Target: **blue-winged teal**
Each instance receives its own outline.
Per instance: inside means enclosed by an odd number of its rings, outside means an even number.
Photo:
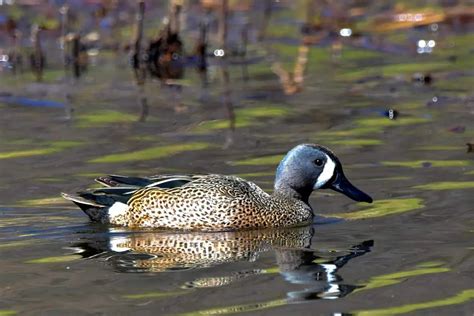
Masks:
[[[268,194],[255,184],[238,177],[213,174],[201,175],[162,175],[145,178],[114,176],[101,177],[96,180],[107,187],[90,191],[80,192],[76,195],[62,194],[65,198],[74,202],[94,221],[122,226],[214,231],[253,228],[303,225],[310,223],[313,217],[313,211],[308,202],[312,190],[329,188],[342,193],[356,201],[372,202],[371,197],[353,186],[344,175],[341,164],[336,156],[328,149],[322,146],[311,144],[301,144],[289,151],[277,168],[273,194]]]

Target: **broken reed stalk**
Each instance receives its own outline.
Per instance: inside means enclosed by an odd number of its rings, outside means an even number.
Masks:
[[[221,47],[224,51],[225,55],[227,55],[226,47],[226,43],[228,27],[227,23],[228,15],[228,0],[221,0],[221,5],[219,13],[219,22],[218,37]]]
[[[141,109],[140,115],[138,120],[142,122],[146,120],[149,111],[144,87],[146,76],[146,72],[145,67],[143,63],[142,52],[143,28],[145,8],[145,4],[143,0],[139,0],[138,3],[138,8],[136,16],[136,23],[134,27],[135,29],[132,41],[133,52],[132,50],[131,55],[131,64],[133,71],[135,82],[138,88],[138,103]]]
[[[75,34],[72,39],[72,59],[73,75],[76,79],[80,78],[81,74],[80,54],[81,38],[79,34]]]
[[[143,36],[143,27],[144,19],[145,5],[144,1],[139,1],[138,4],[138,12],[137,10],[135,29],[132,41],[133,50],[131,54],[131,64],[133,71],[135,80],[137,85],[140,86],[144,85],[145,79],[145,69],[143,65],[142,58],[142,53],[141,48]]]
[[[302,42],[298,49],[298,53],[296,57],[293,73],[285,70],[281,63],[277,61],[272,64],[272,71],[279,77],[284,93],[290,95],[300,92],[303,88],[304,80],[304,75],[307,67],[311,41],[307,39],[307,35],[303,35]],[[315,8],[314,4],[314,0],[306,0],[306,18],[305,24],[308,30],[312,29]]]
[[[235,123],[236,119],[233,105],[231,97],[230,77],[227,65],[225,64],[221,65],[221,70],[224,87],[223,88],[223,102],[226,109],[229,121],[229,130],[224,147],[224,148],[228,148],[233,142],[233,135],[235,131]]]
[[[37,24],[32,27],[31,39],[33,43],[34,50],[31,56],[31,62],[32,70],[38,82],[41,82],[43,78],[44,64],[44,58],[45,60],[44,54],[42,50],[41,43],[41,35],[40,37],[41,29]]]
[[[62,52],[62,56],[64,69],[66,73],[67,76],[68,73],[68,53],[66,49],[67,43],[66,44],[67,38],[66,40],[68,29],[68,10],[69,10],[68,6],[64,5],[59,9],[61,25],[61,38],[60,45]]]
[[[171,5],[169,17],[169,29],[170,33],[177,34],[181,33],[180,32],[180,15],[182,8],[182,1],[172,0]]]
[[[244,81],[248,81],[249,77],[248,73],[248,69],[246,61],[247,52],[248,40],[248,33],[249,23],[246,23],[243,28],[241,32],[242,48],[240,53],[241,57],[241,62],[242,78]]]
[[[22,32],[16,29],[14,32],[13,37],[13,51],[11,55],[11,61],[13,73],[14,74],[16,75],[18,70],[22,71],[22,63],[21,48]]]
[[[230,77],[227,64],[227,57],[228,53],[226,50],[226,46],[228,27],[227,23],[228,15],[228,0],[221,0],[221,4],[219,12],[219,19],[218,38],[221,48],[224,52],[224,56],[220,57],[221,59],[221,71],[223,83],[223,102],[227,112],[229,120],[229,131],[223,148],[228,148],[232,144],[233,140],[233,136],[235,129],[235,114],[232,102],[231,96],[230,81]]]
[[[258,41],[262,41],[265,39],[266,35],[266,31],[271,17],[272,9],[272,4],[273,0],[265,0],[264,7],[263,15],[263,19],[260,31],[258,35]]]

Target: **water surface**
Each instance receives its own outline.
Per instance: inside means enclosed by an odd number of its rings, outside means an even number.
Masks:
[[[221,62],[214,62],[209,70],[209,81],[206,87],[192,68],[187,69],[181,88],[163,86],[158,81],[148,81],[145,87],[149,108],[146,118],[137,102],[138,90],[132,78],[125,55],[99,54],[95,65],[72,86],[59,70],[47,70],[45,83],[33,83],[29,75],[1,73],[0,80],[0,162],[2,170],[0,212],[0,315],[20,314],[226,314],[244,312],[285,315],[293,312],[301,315],[353,313],[357,315],[416,314],[471,314],[474,309],[473,266],[473,222],[474,154],[466,152],[466,143],[474,141],[473,122],[474,106],[472,60],[474,34],[441,25],[439,32],[432,32],[429,27],[388,34],[386,44],[376,47],[348,42],[337,52],[332,44],[309,46],[306,77],[298,93],[283,85],[275,73],[274,59],[268,57],[268,45],[282,65],[290,71],[298,53],[298,28],[287,21],[299,19],[283,8],[275,18],[276,27],[270,44],[252,46],[247,68],[249,79],[243,81],[242,66],[236,62],[226,66],[230,76],[226,82]],[[92,224],[80,210],[60,198],[58,194],[93,186],[93,178],[102,174],[149,175],[161,173],[217,173],[241,175],[271,192],[275,167],[286,151],[300,142],[313,142],[331,147],[343,163],[347,178],[374,198],[374,205],[358,204],[332,191],[315,192],[310,199],[318,215],[312,227],[225,233],[182,233],[128,230]],[[416,54],[416,42],[422,38],[437,40],[432,54]],[[53,100],[52,106],[33,104],[27,100]],[[433,76],[429,85],[419,81],[419,74]],[[395,120],[388,117],[390,108],[399,112]]]

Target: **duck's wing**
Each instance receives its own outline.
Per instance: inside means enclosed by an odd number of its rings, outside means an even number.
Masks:
[[[236,200],[259,200],[260,197],[268,197],[267,193],[254,183],[236,176],[232,176],[215,174],[209,174],[207,175],[198,175],[193,177],[193,180],[181,188],[174,188],[169,191],[170,193],[179,192],[188,188],[197,189],[210,192]]]
[[[202,175],[193,175],[186,174],[182,175],[159,175],[148,177],[133,177],[117,175],[111,175],[100,177],[95,180],[99,183],[107,187],[131,187],[136,189],[140,188],[149,187],[154,187],[166,189],[172,188],[176,188],[182,186],[199,178]]]
[[[74,194],[61,193],[64,198],[73,202],[77,205],[94,221],[105,221],[108,213],[108,209],[118,202],[123,204],[127,204],[130,198],[139,190],[149,188],[156,188],[166,190],[175,189],[193,182],[202,177],[204,175],[160,175],[149,177],[132,177],[116,175],[111,175],[98,178],[95,180],[106,187],[78,192]]]

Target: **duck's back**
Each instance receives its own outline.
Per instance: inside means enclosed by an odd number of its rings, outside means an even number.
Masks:
[[[183,185],[173,188],[162,188],[150,187],[137,190],[127,202],[128,208],[111,208],[109,215],[110,223],[124,226],[200,230],[226,230],[248,228],[279,226],[292,226],[310,220],[312,216],[311,208],[303,202],[293,199],[273,196],[268,194],[253,183],[234,176],[210,175],[201,175],[199,176],[192,176],[192,180]]]

